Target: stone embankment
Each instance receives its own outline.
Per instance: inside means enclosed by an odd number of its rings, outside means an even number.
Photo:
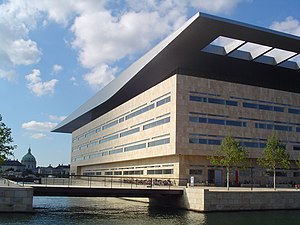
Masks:
[[[0,212],[33,212],[32,204],[33,202],[33,189],[30,187],[22,187],[6,180],[0,178]]]
[[[191,187],[185,189],[183,198],[182,197],[184,208],[195,211],[205,212],[220,211],[237,211],[260,210],[270,210],[293,209],[300,209],[300,191],[290,188],[283,189],[283,188],[275,190],[264,188],[256,188],[252,190],[245,188],[233,188],[228,191],[224,188],[203,188]]]

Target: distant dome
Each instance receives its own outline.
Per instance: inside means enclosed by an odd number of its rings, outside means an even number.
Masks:
[[[25,162],[32,162],[36,163],[36,159],[35,158],[31,153],[31,149],[29,147],[28,152],[27,154],[23,156],[22,160],[21,161],[23,165],[24,163]]]

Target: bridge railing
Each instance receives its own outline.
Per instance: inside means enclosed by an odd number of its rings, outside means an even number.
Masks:
[[[70,175],[66,178],[58,177],[51,175],[49,176],[45,176],[41,177],[40,182],[41,185],[59,185],[71,187],[72,186],[102,187],[111,188],[166,188],[170,189],[174,187],[187,186],[188,180],[184,178],[171,178],[145,177],[111,176],[98,176],[92,175],[94,176],[84,175]]]

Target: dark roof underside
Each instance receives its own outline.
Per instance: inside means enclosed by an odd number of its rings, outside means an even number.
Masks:
[[[90,100],[73,113],[54,129],[55,132],[70,133],[123,103],[127,101],[164,80],[177,73],[194,76],[262,87],[292,92],[300,93],[300,73],[299,69],[292,69],[236,58],[204,52],[203,49],[217,38],[222,36],[290,51],[296,53],[300,53],[300,38],[298,37],[270,30],[252,26],[204,14],[196,14],[179,33],[173,34],[169,37],[169,41],[165,44],[160,43],[156,48],[155,55],[147,60],[147,53],[142,60],[140,59],[130,67],[138,67],[134,74],[122,74],[105,88],[98,93]],[[109,97],[100,99],[100,96],[116,86],[120,85]],[[127,81],[122,83],[123,80]]]

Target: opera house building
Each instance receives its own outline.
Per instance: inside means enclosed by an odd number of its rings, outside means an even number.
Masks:
[[[273,132],[284,145],[290,156],[292,169],[285,171],[278,171],[278,183],[300,181],[300,173],[292,160],[298,159],[300,148],[300,37],[205,14],[197,13],[180,28],[136,61],[119,76],[71,114],[54,129],[55,132],[72,133],[71,174],[86,175],[171,178],[187,178],[194,177],[196,183],[210,183],[223,186],[226,176],[225,169],[219,166],[212,166],[207,157],[218,147],[225,136],[230,134],[247,149],[254,166],[252,170],[257,183],[272,181],[272,176],[255,163],[265,147],[267,139]],[[250,179],[250,169],[240,170],[232,171],[235,181],[248,183]]]

